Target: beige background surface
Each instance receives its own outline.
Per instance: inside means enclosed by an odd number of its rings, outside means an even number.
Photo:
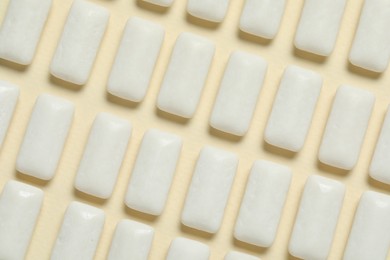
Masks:
[[[176,0],[171,8],[164,10],[133,0],[96,0],[92,1],[109,9],[112,15],[89,82],[80,88],[58,81],[49,75],[49,66],[72,0],[55,0],[32,65],[23,68],[0,60],[0,79],[9,81],[20,86],[21,93],[18,105],[6,139],[0,151],[0,190],[9,179],[19,180],[42,188],[45,192],[44,205],[27,255],[27,259],[48,259],[56,238],[67,205],[75,199],[104,209],[107,215],[105,227],[96,254],[96,259],[105,259],[116,224],[121,219],[128,218],[152,225],[157,230],[150,259],[164,259],[171,240],[179,235],[200,241],[211,246],[211,259],[221,259],[231,249],[247,252],[265,259],[289,259],[288,243],[304,182],[309,174],[318,174],[341,181],[347,185],[346,195],[329,259],[340,259],[347,240],[357,203],[362,192],[369,189],[389,194],[390,188],[369,178],[367,171],[388,103],[390,94],[390,73],[386,72],[382,75],[371,74],[348,65],[347,58],[358,20],[363,0],[348,0],[335,50],[329,58],[323,59],[294,50],[293,39],[304,0],[288,0],[280,30],[274,41],[266,41],[240,33],[238,29],[239,16],[243,6],[244,0],[232,0],[225,21],[218,26],[201,22],[188,16],[185,11],[186,0]],[[264,159],[282,163],[292,168],[293,178],[275,243],[268,249],[254,247],[235,241],[232,234],[235,221],[249,171],[252,164],[257,159]],[[52,181],[44,182],[25,177],[15,171],[15,161],[35,98],[42,92],[63,96],[76,104],[76,111],[73,125],[56,176]],[[265,145],[263,141],[263,132],[283,70],[288,64],[295,64],[318,72],[324,77],[324,84],[308,137],[303,150],[297,154],[290,154]],[[122,202],[142,135],[148,128],[156,128],[178,134],[184,138],[184,147],[164,213],[157,219],[127,209]],[[180,223],[180,214],[199,150],[207,144],[239,153],[240,163],[221,229],[216,235],[211,236],[185,228]],[[187,121],[178,120],[156,111],[156,98],[174,42],[178,34],[184,31],[189,31],[212,39],[217,44],[217,50],[200,105],[194,118]],[[248,51],[264,57],[269,63],[269,69],[248,135],[240,139],[217,133],[209,128],[208,121],[225,65],[231,52],[237,49]],[[133,16],[139,16],[162,24],[166,30],[166,36],[146,99],[140,105],[125,102],[108,95],[106,91],[106,83],[126,20]],[[105,201],[88,197],[76,191],[73,187],[75,175],[92,122],[96,113],[106,111],[130,120],[134,127],[132,136],[113,196]],[[359,161],[354,170],[345,172],[322,165],[317,160],[318,149],[336,88],[343,83],[367,89],[374,93],[377,99]],[[4,15],[8,0],[1,0],[0,5],[0,20]]]

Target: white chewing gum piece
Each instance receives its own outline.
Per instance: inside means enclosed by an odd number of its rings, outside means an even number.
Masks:
[[[0,196],[0,259],[11,259],[20,260],[25,259],[25,255],[31,240],[34,230],[41,208],[44,194],[42,190],[32,186],[16,181],[11,180],[6,183]]]
[[[61,260],[65,259],[80,260],[92,260],[94,257],[98,242],[99,242],[105,219],[105,214],[101,209],[79,202],[71,202],[68,207],[64,216],[63,222],[51,255],[51,260]]]
[[[100,6],[84,0],[75,0],[70,10],[60,39],[52,61],[50,67],[51,74],[59,79],[79,85],[84,85],[87,81],[89,77],[109,20],[109,14],[108,10]]]
[[[329,56],[333,51],[337,38],[346,3],[346,0],[305,0],[305,1],[295,38],[295,47],[301,50],[323,56]]]
[[[198,105],[206,80],[208,73],[215,51],[215,47],[214,43],[207,39],[191,33],[184,32],[180,34],[176,41],[165,76],[163,80],[157,102],[157,105],[160,110],[185,118],[191,118],[194,114]]]
[[[295,257],[305,259],[327,259],[330,250],[344,198],[345,190],[345,186],[340,182],[327,178],[315,175],[312,175],[307,179],[302,196],[291,237],[289,245],[289,253]]]
[[[377,142],[374,154],[372,158],[371,165],[370,163],[369,173],[372,178],[384,183],[390,184],[390,106],[389,106],[383,123],[380,135]]]
[[[192,179],[187,195],[181,219],[182,223],[186,226],[206,232],[211,233],[216,233],[220,228],[229,196],[231,188],[238,164],[238,158],[236,154],[212,147],[206,146],[201,150]]]
[[[231,55],[225,71],[210,119],[210,125],[214,128],[224,132],[239,136],[243,136],[248,131],[263,83],[267,69],[267,62],[259,56],[240,51],[234,51]]]
[[[78,170],[75,182],[76,189],[85,193],[104,199],[109,198],[112,194],[123,159],[125,155],[132,130],[130,122],[107,113],[99,113],[96,117],[92,126],[86,146]]]
[[[149,255],[150,250],[152,245],[154,234],[154,230],[151,226],[147,225],[137,222],[129,220],[121,220],[117,225],[108,256],[107,260],[147,260]]]
[[[125,203],[129,208],[149,214],[154,215],[159,215],[163,212],[174,175],[175,174],[176,166],[180,156],[182,144],[182,140],[179,136],[153,129],[146,132],[143,138],[129,183],[125,199]]]
[[[167,260],[209,260],[210,251],[209,247],[206,245],[197,241],[179,237],[179,238],[174,239],[171,243],[166,259]]]
[[[19,152],[16,163],[16,167],[19,172],[44,180],[49,180],[53,177],[55,173],[72,123],[74,111],[74,105],[69,101],[59,97],[41,93],[38,97],[34,106]]]
[[[230,251],[224,258],[224,260],[259,260],[261,259],[254,256],[247,254],[235,251]]]
[[[353,260],[388,259],[388,253],[390,246],[390,196],[380,193],[371,191],[367,191],[362,194],[354,219],[354,220],[347,244],[344,254],[344,260]]]
[[[0,29],[0,58],[24,65],[29,65],[33,60],[37,46],[51,7],[52,0],[10,0],[9,2],[7,11]]]
[[[172,5],[174,1],[175,0],[143,0],[143,1],[156,5],[164,7],[168,7]]]
[[[234,237],[238,240],[261,247],[267,247],[271,246],[276,236],[279,223],[289,188],[292,176],[291,170],[287,167],[271,162],[259,160],[255,162],[251,170],[243,200],[241,204],[239,213],[236,222],[234,232]]]
[[[375,102],[375,98],[374,94],[366,90],[361,89],[345,85],[339,87],[334,99],[332,109],[329,116],[323,137],[319,152],[319,159],[322,163],[345,170],[351,170],[355,165],[358,159],[373,107]]]
[[[187,3],[187,12],[191,15],[198,18],[209,21],[217,23],[222,22],[224,18],[226,15],[229,5],[230,0],[188,0]]]
[[[279,29],[282,18],[285,8],[286,0],[246,0],[240,19],[240,30],[247,33],[267,39],[273,39],[276,35]]]
[[[372,71],[380,73],[385,71],[388,66],[390,55],[390,34],[387,32],[390,27],[390,2],[387,0],[365,0],[359,23],[352,46],[349,56],[349,61],[354,65]]]
[[[134,17],[129,19],[124,30],[122,38],[108,81],[108,92],[121,98],[135,102],[139,102],[143,100],[146,94],[159,53],[164,39],[165,30],[160,25],[143,19]]]
[[[264,138],[266,142],[274,146],[295,152],[300,151],[305,143],[306,137],[309,130],[320,93],[322,85],[322,79],[320,75],[310,70],[291,65],[287,67],[283,75],[268,121],[265,131]]]
[[[18,99],[19,95],[19,87],[16,86],[8,82],[0,80],[0,149],[2,145],[8,130],[9,125],[13,117],[14,111],[17,104]]]

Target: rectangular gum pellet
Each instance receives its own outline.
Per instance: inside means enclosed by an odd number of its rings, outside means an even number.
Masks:
[[[90,74],[109,20],[109,13],[107,9],[84,0],[75,0],[70,10],[60,39],[52,61],[50,67],[51,74],[59,79],[79,85],[84,85],[87,81]]]
[[[80,260],[93,259],[103,228],[105,219],[105,215],[102,210],[86,204],[78,202],[71,202],[69,205],[65,213],[62,225],[56,240],[51,256],[51,260],[60,260],[65,259]]]
[[[206,245],[197,241],[179,237],[179,238],[174,239],[171,243],[167,256],[166,260],[209,260],[210,251],[209,247]]]
[[[194,114],[198,105],[206,80],[211,63],[214,55],[215,49],[214,43],[205,38],[191,33],[184,32],[180,34],[176,41],[161,87],[160,92],[158,96],[157,105],[160,110],[185,118],[191,118]]]
[[[129,220],[121,220],[117,225],[108,256],[107,260],[147,260],[149,255],[150,250],[152,245],[154,234],[154,230],[151,226],[147,225],[137,222]]]
[[[191,15],[195,17],[213,22],[222,22],[227,12],[229,5],[230,0],[188,0],[187,5],[187,12]]]
[[[242,136],[248,131],[263,83],[267,68],[267,62],[260,57],[255,55],[240,51],[234,51],[231,55],[224,74],[210,120],[210,124],[213,128],[235,135]]]
[[[240,19],[240,29],[245,32],[251,34],[264,38],[269,39],[273,39],[276,35],[279,29],[283,14],[285,8],[286,0],[246,0]]]
[[[153,215],[160,215],[164,209],[168,195],[175,172],[176,166],[180,155],[182,144],[182,139],[175,135],[157,130],[151,129],[146,132],[143,138],[129,183],[126,195],[125,202],[127,206],[138,211]]]
[[[236,154],[209,146],[206,146],[201,150],[192,179],[187,195],[181,219],[183,225],[210,233],[216,233],[220,228],[227,202],[229,197],[230,191],[238,164],[238,158]]]
[[[32,112],[17,158],[16,167],[19,172],[44,180],[49,180],[54,176],[72,123],[74,111],[74,105],[70,102],[62,98],[46,94],[41,94],[37,99]]]
[[[0,117],[0,149],[1,147],[5,137],[8,130],[9,125],[12,119],[17,102],[18,101],[19,93],[20,92],[18,87],[10,83],[3,81],[0,80],[0,112],[1,110]]]
[[[0,58],[2,58],[19,64],[26,65],[30,64],[32,61],[42,32],[49,13],[52,2],[52,0],[10,0],[7,11],[0,29]]]
[[[107,113],[99,113],[96,117],[92,126],[86,146],[78,170],[75,183],[77,189],[90,195],[105,199],[109,198],[112,194],[123,159],[126,152],[132,129],[130,122]]]
[[[33,234],[34,229],[39,215],[43,200],[44,195],[42,190],[26,184],[11,180],[6,183],[0,197],[0,259],[24,259]]]
[[[373,157],[370,165],[369,172],[370,176],[375,179],[384,183],[390,184],[390,107],[389,105],[382,127],[381,132],[378,139]]]
[[[350,170],[354,167],[358,159],[364,138],[375,100],[375,96],[369,91],[345,85],[341,85],[337,91],[325,130],[319,152],[319,159],[322,163],[336,167],[341,169]]]
[[[264,137],[266,142],[270,144],[290,151],[297,152],[302,149],[311,124],[314,112],[320,93],[322,85],[322,79],[320,75],[312,71],[295,66],[288,66],[284,73],[267,124]]]
[[[346,0],[305,0],[305,1],[295,38],[295,46],[299,49],[322,56],[329,56],[333,50],[336,42],[346,3]]]
[[[234,232],[234,237],[241,241],[258,246],[265,247],[271,246],[276,236],[279,223],[289,188],[292,174],[290,169],[282,165],[266,161],[256,161],[251,170],[243,200],[241,203],[240,210],[236,222]]]
[[[254,256],[247,254],[235,251],[230,251],[224,258],[224,260],[259,260],[261,259]]]
[[[174,1],[175,0],[143,0],[143,1],[151,3],[157,5],[164,7],[168,7],[172,5]]]
[[[390,2],[386,0],[365,0],[357,30],[355,36],[349,56],[349,59],[352,64],[359,67],[376,72],[381,72],[385,71],[388,65],[390,57],[390,35],[388,32],[390,25]]]
[[[388,259],[388,252],[390,245],[390,221],[389,223],[390,215],[390,196],[381,193],[370,191],[365,191],[361,197],[354,219],[352,227],[344,254],[344,260],[355,260],[378,259]]]
[[[129,19],[124,30],[121,42],[113,65],[111,71],[108,82],[108,92],[118,97],[136,102],[142,101],[146,94],[150,81],[163,41],[165,32],[161,26],[152,22],[139,18],[134,17]]]
[[[332,243],[344,197],[345,192],[345,188],[344,184],[334,180],[316,175],[312,175],[307,179],[302,196],[292,233],[289,245],[289,253],[295,257],[305,259],[327,259]]]

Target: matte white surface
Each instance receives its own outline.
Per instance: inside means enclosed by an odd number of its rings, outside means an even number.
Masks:
[[[48,16],[52,1],[53,0],[9,0],[8,8],[0,29],[0,58],[2,58],[19,64],[26,65],[30,64],[33,58],[46,21]]]
[[[187,195],[183,211],[181,220],[183,224],[189,227],[204,231],[210,233],[216,233],[220,228],[227,202],[229,197],[230,191],[237,168],[238,164],[238,158],[236,154],[209,146],[206,146],[201,150]]]
[[[252,54],[240,51],[234,51],[230,57],[223,76],[210,120],[210,125],[214,128],[235,135],[242,136],[248,131],[258,99],[259,94],[264,80],[267,68],[267,62],[260,57]]]
[[[221,22],[224,18],[228,9],[230,0],[188,0],[187,3],[187,11],[190,15],[206,20],[213,22]]]
[[[265,141],[270,144],[275,146],[295,152],[301,150],[305,142],[307,134],[309,130],[318,99],[321,91],[322,83],[322,77],[315,72],[295,66],[291,65],[284,72],[268,121],[265,131]]]
[[[17,104],[18,99],[19,95],[19,87],[16,86],[8,82],[0,80],[0,149],[2,145],[8,130],[9,125],[13,117],[14,111]]]
[[[346,0],[305,0],[305,2],[295,37],[295,46],[299,49],[319,55],[324,56],[329,56],[333,50],[336,42],[346,3]]]
[[[0,259],[11,260],[21,260],[25,258],[25,255],[31,240],[38,216],[39,215],[44,195],[42,190],[20,182],[10,180],[5,185],[0,197]]]
[[[369,173],[371,177],[377,180],[385,183],[390,184],[390,107],[388,107],[387,111],[382,127],[381,132],[378,139],[373,157],[369,169]]]
[[[165,7],[167,7],[171,6],[174,0],[143,0],[143,1],[151,3],[157,5]]]
[[[150,249],[152,245],[154,234],[154,229],[150,226],[137,222],[129,220],[121,220],[117,225],[107,260],[147,260],[148,258]]]
[[[177,238],[172,241],[167,255],[166,260],[205,260],[209,259],[210,251],[208,246],[204,244],[197,241],[184,238]]]
[[[379,72],[385,71],[388,65],[390,57],[390,34],[387,32],[390,27],[390,2],[387,0],[365,0],[364,6],[362,10],[359,23],[349,56],[350,62],[355,65],[372,71]]]
[[[184,32],[180,34],[176,41],[161,87],[157,102],[158,108],[169,113],[177,115],[186,118],[191,118],[194,114],[198,105],[213,57],[215,51],[215,47],[214,43],[207,39],[191,33]]]
[[[65,259],[80,260],[92,260],[103,229],[105,219],[105,215],[102,210],[86,204],[78,202],[71,202],[69,205],[65,213],[61,229],[58,234],[56,242],[51,255],[51,260],[61,260]]]
[[[272,162],[259,160],[254,163],[250,173],[245,192],[236,222],[234,232],[234,237],[241,241],[258,246],[265,247],[271,246],[276,236],[277,230],[291,181],[292,173],[289,168]]]
[[[363,194],[358,205],[351,231],[344,254],[344,260],[352,260],[387,259],[388,253],[390,246],[390,196],[381,193],[370,191],[363,192]]]
[[[40,94],[36,100],[19,152],[16,163],[16,167],[19,172],[36,177],[40,179],[47,180],[51,179],[55,173],[72,123],[74,111],[74,105],[69,101],[59,97],[46,94]]]
[[[246,0],[243,9],[240,19],[240,29],[245,32],[251,34],[262,37],[268,39],[273,39],[276,35],[279,29],[283,14],[284,14],[286,0]]]
[[[304,259],[327,259],[332,243],[339,216],[340,211],[343,203],[345,191],[345,186],[340,182],[327,178],[315,175],[312,175],[307,179],[302,196],[291,237],[289,245],[289,250],[290,254],[296,257]]]
[[[58,78],[78,85],[82,85],[86,83],[90,74],[109,20],[109,11],[100,6],[84,0],[75,0],[70,10],[60,39],[52,61],[50,67],[51,74]]]
[[[180,155],[182,144],[182,140],[179,136],[153,129],[147,131],[144,136],[137,157],[134,168],[131,175],[125,201],[126,205],[131,208],[142,212],[154,215],[160,215],[164,209],[168,195],[175,172],[177,163]]]
[[[259,260],[261,259],[254,256],[247,254],[235,251],[230,251],[224,258],[224,260]]]
[[[121,98],[137,102],[142,101],[146,94],[151,78],[164,38],[165,31],[160,25],[140,18],[135,17],[129,19],[124,30],[120,45],[108,80],[108,92]]]
[[[101,198],[106,199],[110,197],[113,191],[127,148],[132,129],[130,122],[107,113],[99,113],[96,117],[92,126],[89,136],[78,170],[75,182],[75,187],[79,190],[88,194]]]
[[[346,170],[352,169],[355,165],[358,159],[368,124],[375,101],[375,96],[369,91],[349,86],[344,85],[339,87],[333,102],[333,106],[328,119],[319,152],[319,159],[322,163]]]

